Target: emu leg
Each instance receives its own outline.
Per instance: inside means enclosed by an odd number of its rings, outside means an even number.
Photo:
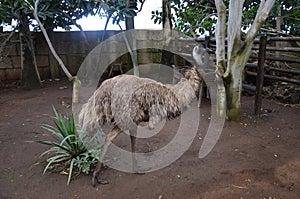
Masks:
[[[129,131],[130,135],[131,143],[132,161],[132,168],[134,173],[141,174],[146,174],[138,168],[136,157],[136,130],[131,130]]]
[[[135,148],[136,142],[136,131],[131,131],[130,129],[131,148],[132,156],[132,166],[133,172],[137,173],[137,162],[135,154],[136,150],[136,146]]]
[[[96,185],[96,181],[101,184],[108,184],[108,181],[100,178],[100,172],[103,162],[105,155],[107,152],[107,150],[112,141],[122,132],[118,127],[114,127],[114,128],[111,132],[107,134],[106,140],[101,152],[100,157],[97,164],[95,171],[93,173],[92,181],[92,185],[94,186]]]
[[[200,108],[202,100],[203,87],[204,85],[203,86],[203,81],[202,81],[199,86],[199,90],[198,97],[199,98],[198,101],[198,108]]]

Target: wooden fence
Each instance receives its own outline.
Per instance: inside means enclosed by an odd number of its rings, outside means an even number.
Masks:
[[[247,63],[243,74],[256,77],[256,85],[254,86],[246,84],[243,84],[243,89],[248,90],[255,92],[255,106],[254,111],[256,115],[261,111],[262,96],[264,80],[267,79],[295,84],[300,86],[299,74],[300,76],[300,47],[297,43],[296,47],[284,46],[280,47],[276,46],[276,42],[300,42],[300,37],[270,37],[263,35],[259,37],[261,38],[255,40],[252,50],[252,53],[249,60],[252,62]],[[196,41],[203,44],[207,49],[210,54],[214,56],[216,46],[216,42],[214,38],[206,37],[205,38],[189,39],[178,39],[178,42],[194,42]],[[276,67],[272,65],[267,65],[269,61],[293,64],[297,66],[296,69],[291,69]],[[284,75],[279,76],[275,74],[275,75],[266,74],[266,71],[270,71],[279,72]],[[294,57],[288,56],[281,56],[280,53],[286,53],[290,54],[294,53]],[[182,54],[180,55],[187,58],[187,59],[191,58],[190,55]],[[270,54],[275,54],[275,56],[270,56]],[[253,52],[257,52],[256,54]]]

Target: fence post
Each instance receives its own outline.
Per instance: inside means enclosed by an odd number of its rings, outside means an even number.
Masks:
[[[210,36],[205,36],[204,46],[205,48],[209,48],[210,44]]]
[[[261,110],[262,100],[263,83],[264,79],[264,68],[266,49],[267,41],[267,37],[266,35],[262,35],[260,38],[259,55],[257,72],[256,81],[256,89],[255,104],[255,108],[254,112],[255,114],[259,114]]]

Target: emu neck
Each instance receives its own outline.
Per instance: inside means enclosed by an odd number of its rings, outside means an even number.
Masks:
[[[189,106],[194,98],[196,98],[196,94],[194,89],[192,87],[190,83],[187,79],[183,79],[175,85],[173,85],[170,87],[171,89],[174,93],[176,95],[181,107],[181,109],[183,109]]]
[[[183,109],[189,106],[192,101],[198,95],[200,84],[201,86],[202,78],[199,73],[195,67],[192,68],[186,71],[185,75],[186,79],[182,78],[176,85],[171,85],[170,88],[175,94],[180,103],[182,109]]]

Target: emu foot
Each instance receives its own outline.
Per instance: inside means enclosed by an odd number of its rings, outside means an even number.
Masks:
[[[96,171],[93,173],[92,182],[93,187],[97,186],[96,185],[96,181],[100,184],[102,185],[109,184],[109,181],[105,180],[100,178],[99,174],[100,173]]]

